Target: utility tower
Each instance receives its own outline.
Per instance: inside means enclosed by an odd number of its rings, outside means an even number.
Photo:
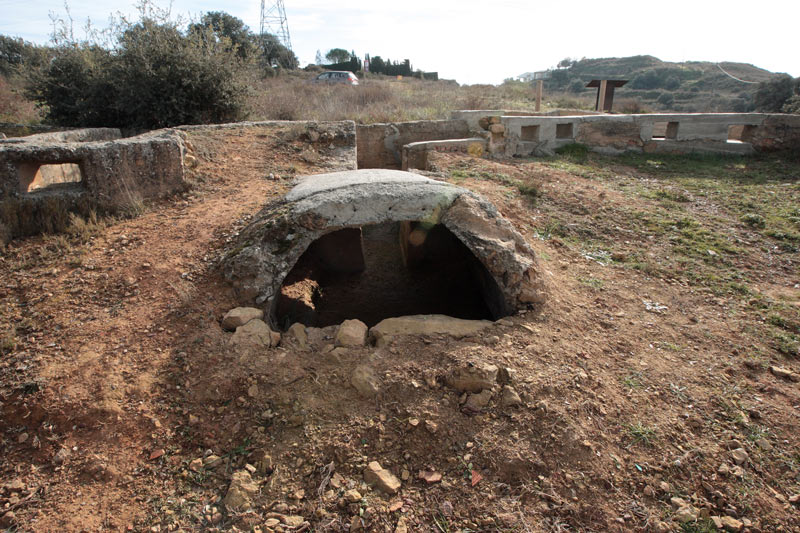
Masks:
[[[261,0],[260,31],[260,37],[268,57],[272,55],[272,49],[276,44],[275,40],[267,38],[267,34],[274,35],[278,43],[282,45],[291,51],[292,49],[290,38],[288,25],[283,0]]]

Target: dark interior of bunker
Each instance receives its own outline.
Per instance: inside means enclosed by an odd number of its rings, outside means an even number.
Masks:
[[[443,225],[414,222],[393,222],[337,230],[324,235],[312,243],[299,259],[284,281],[273,314],[274,323],[284,330],[296,321],[312,328],[340,324],[343,320],[357,318],[371,327],[386,318],[419,314],[441,314],[464,319],[497,319],[507,314],[505,301],[497,283],[484,266],[462,242]]]

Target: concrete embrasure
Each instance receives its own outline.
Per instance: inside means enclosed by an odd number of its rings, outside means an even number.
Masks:
[[[240,302],[258,304],[271,310],[283,281],[298,259],[313,241],[325,234],[339,229],[387,222],[420,221],[443,224],[470,249],[497,283],[505,301],[499,304],[503,308],[492,310],[499,315],[508,314],[519,308],[545,301],[545,291],[540,268],[532,250],[517,231],[489,202],[464,188],[401,171],[374,169],[315,175],[304,178],[283,198],[267,205],[240,234],[236,246],[225,258],[222,265],[225,278],[234,286]]]

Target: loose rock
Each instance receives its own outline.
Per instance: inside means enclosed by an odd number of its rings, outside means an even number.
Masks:
[[[368,327],[361,320],[354,319],[352,320],[346,320],[338,327],[335,337],[335,346],[343,346],[347,347],[362,346],[366,343]]]
[[[366,365],[362,365],[355,368],[351,377],[350,383],[359,393],[362,397],[373,397],[380,393],[382,384],[380,379],[374,369]]]
[[[488,405],[491,400],[492,396],[491,390],[487,389],[479,393],[475,394],[470,394],[467,399],[467,400],[462,409],[469,414],[475,414],[484,410]]]
[[[746,451],[742,448],[738,448],[731,451],[731,456],[737,465],[740,465],[748,461],[749,457]]]
[[[231,343],[238,347],[249,347],[264,348],[277,346],[280,339],[280,334],[272,331],[266,323],[259,319],[252,319],[244,325],[237,327],[235,332],[231,338]]]
[[[263,319],[264,315],[263,310],[250,307],[238,307],[231,310],[223,317],[222,324],[223,329],[230,331],[234,331],[239,327],[245,325],[253,319]]]
[[[775,376],[783,379],[787,379],[791,381],[796,382],[800,381],[800,374],[795,373],[788,369],[782,367],[772,366],[771,365],[770,370]]]
[[[244,510],[249,509],[252,505],[252,499],[258,491],[258,485],[253,481],[249,472],[245,470],[240,470],[233,474],[230,485],[224,500],[226,507],[237,510]]]
[[[464,392],[478,393],[485,389],[490,389],[496,381],[498,370],[497,366],[486,364],[479,365],[471,364],[470,365],[453,370],[446,380],[449,386],[459,391]]]
[[[391,494],[395,494],[401,486],[401,482],[390,472],[382,468],[380,464],[375,461],[371,461],[364,472],[364,481],[382,491]]]
[[[505,385],[502,390],[500,404],[503,407],[515,407],[521,405],[522,401],[518,393],[510,386]]]

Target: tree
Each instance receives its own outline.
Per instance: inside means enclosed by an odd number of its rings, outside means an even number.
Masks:
[[[20,38],[15,38],[3,35],[0,35],[0,75],[8,76],[15,73],[19,72],[23,66],[33,68],[38,67],[46,63],[48,56],[48,50],[44,47],[38,46],[27,42]]]
[[[211,30],[210,34],[219,42],[223,42],[226,38],[231,50],[235,51],[240,58],[246,59],[252,56],[256,49],[255,42],[255,37],[242,20],[227,13],[220,11],[208,12],[203,15],[199,23],[190,25],[189,31],[201,35],[205,35],[203,30],[207,28]]]
[[[370,71],[376,73],[385,73],[385,63],[383,59],[379,56],[373,56],[370,61]]]
[[[298,68],[299,62],[295,54],[281,43],[275,35],[269,34],[264,34],[260,39],[259,43],[261,48],[262,58],[265,65],[270,68],[275,67],[279,67],[292,70]]]
[[[317,65],[321,65],[323,60],[320,50],[318,49],[316,53],[315,60],[315,64]]]
[[[788,75],[784,74],[759,84],[754,97],[754,103],[756,111],[765,112],[781,112],[783,107],[786,103],[794,94],[798,94],[798,83],[800,83],[800,79],[794,80]]]
[[[350,52],[347,51],[341,48],[335,48],[328,51],[325,58],[332,63],[341,63],[345,62],[349,60],[351,56]]]
[[[142,10],[142,19],[136,23],[122,22],[114,27],[111,50],[94,43],[69,41],[57,43],[53,60],[32,78],[28,93],[47,109],[47,118],[56,124],[70,126],[113,126],[127,128],[155,128],[185,124],[210,123],[237,120],[243,116],[245,88],[240,70],[243,61],[229,45],[214,38],[210,26],[185,33],[166,14],[153,18]]]

